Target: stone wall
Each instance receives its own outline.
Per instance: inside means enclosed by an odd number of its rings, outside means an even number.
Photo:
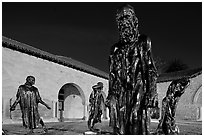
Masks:
[[[82,91],[85,96],[85,108],[83,108],[85,112],[85,116],[88,117],[88,99],[90,94],[92,90],[92,86],[99,81],[104,82],[104,91],[107,96],[108,90],[108,80],[83,72],[61,65],[26,54],[13,50],[6,48],[2,48],[2,115],[3,121],[11,117],[14,119],[21,119],[19,105],[14,112],[10,113],[9,108],[10,102],[12,103],[15,99],[16,91],[17,93],[18,86],[25,83],[25,79],[28,75],[32,75],[36,77],[36,82],[35,86],[39,89],[41,96],[50,106],[53,109],[48,110],[43,106],[39,104],[39,110],[41,117],[46,119],[55,118],[59,118],[58,103],[58,94],[63,85],[69,83],[73,83],[77,85]],[[182,96],[179,102],[177,110],[177,119],[186,120],[201,120],[202,118],[202,75],[199,75],[191,79],[191,83]],[[157,83],[159,98],[159,105],[161,109],[161,102],[164,97],[169,86],[170,82]],[[71,108],[68,111],[76,112],[80,110],[81,114],[81,106],[74,108],[76,109]],[[70,96],[73,101],[78,102],[76,101],[81,99],[78,97]],[[70,113],[65,113],[65,115],[70,115]],[[74,113],[72,113],[72,117],[74,117]],[[69,103],[69,101],[65,101]]]
[[[107,96],[108,89],[108,80],[103,78],[80,71],[55,63],[22,53],[17,51],[2,47],[2,116],[3,120],[5,119],[9,119],[10,117],[9,107],[10,103],[10,98],[12,103],[15,99],[15,96],[19,85],[24,84],[25,82],[25,78],[29,75],[35,76],[36,80],[35,86],[39,89],[40,94],[44,101],[48,103],[52,109],[48,110],[43,106],[39,104],[39,112],[43,118],[47,118],[56,117],[57,105],[56,104],[58,101],[58,93],[62,86],[68,83],[73,83],[77,85],[83,92],[85,96],[85,108],[88,104],[88,99],[90,94],[92,90],[92,86],[96,84],[99,81],[103,82],[104,86],[104,91]],[[20,110],[17,110],[11,113],[13,118],[20,118],[19,114]],[[85,112],[86,118],[88,115],[87,110],[86,108]],[[57,117],[59,117],[58,113]]]

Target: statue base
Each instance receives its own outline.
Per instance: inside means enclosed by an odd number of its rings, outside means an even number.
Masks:
[[[87,131],[83,133],[85,134],[83,135],[97,135],[99,133],[91,131]]]
[[[94,131],[92,131],[90,130],[83,133],[85,135],[97,135],[101,134],[101,133],[100,129],[94,129]]]

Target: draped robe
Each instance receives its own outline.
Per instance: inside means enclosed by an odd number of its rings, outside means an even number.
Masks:
[[[107,103],[106,103],[109,108],[110,112],[110,124],[113,128],[115,134],[149,134],[149,117],[147,109],[148,106],[152,106],[150,102],[151,102],[152,98],[155,98],[156,90],[152,87],[156,87],[156,80],[157,74],[151,55],[151,51],[148,47],[148,44],[146,43],[147,39],[142,36],[139,37],[139,40],[131,44],[116,43],[112,48],[109,58],[110,71],[109,76],[109,93],[107,99]]]
[[[101,92],[95,91],[95,92],[94,91],[90,94],[89,101],[90,105],[89,103],[90,108],[89,113],[88,126],[89,128],[93,128],[94,124],[100,122],[101,122],[101,118],[103,106],[101,105],[104,105],[104,100],[103,96]]]
[[[176,110],[179,100],[184,92],[185,92],[185,88],[188,86],[190,81],[188,79],[184,78],[182,79],[172,81],[168,88],[167,92],[166,97],[163,98],[162,103],[162,111],[161,118],[159,122],[158,126],[156,130],[156,134],[174,135],[180,134],[179,133],[179,129],[177,125],[176,124]]]
[[[22,114],[23,126],[30,129],[33,129],[37,127],[40,121],[40,116],[38,112],[38,103],[42,102],[39,92],[37,88],[33,86],[29,86],[25,84],[24,85],[20,85],[17,92],[16,96],[16,100],[13,105],[12,107],[14,107],[19,103],[21,110]]]

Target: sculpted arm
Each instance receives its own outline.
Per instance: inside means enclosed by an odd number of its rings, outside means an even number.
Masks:
[[[19,86],[16,96],[16,99],[12,106],[11,105],[10,111],[14,111],[16,106],[20,101],[20,93],[22,89],[22,88],[23,87]]]
[[[93,93],[94,92],[92,92],[89,97],[89,106],[93,106],[94,102],[94,98],[93,95],[94,97]]]
[[[109,80],[109,93],[112,94],[113,90],[113,83],[115,79],[114,80],[115,75],[114,77],[113,63],[114,62],[112,57],[111,55],[109,59],[110,63],[110,67]]]
[[[114,92],[113,88],[113,84],[115,80],[114,67],[114,60],[113,56],[114,50],[115,49],[114,46],[111,48],[111,50],[109,58],[109,86],[108,95],[105,103],[106,107],[110,107],[110,101],[111,97],[114,93],[112,92]]]
[[[117,49],[116,45],[114,45],[111,49],[109,59],[109,73],[110,71],[109,76],[109,93],[113,94],[111,93],[115,92],[113,90],[114,83],[116,79],[115,78],[115,66],[114,68],[115,62],[114,53]]]
[[[148,105],[150,107],[158,107],[158,99],[157,86],[157,82],[156,84],[158,75],[157,69],[154,62],[151,48],[151,39],[149,37],[145,36],[145,42],[144,47],[145,45],[144,49],[146,53],[145,56],[146,54],[145,64],[147,65],[146,70],[147,68],[146,72],[148,75],[146,79],[147,81],[147,92],[149,92],[148,95],[149,102]]]
[[[38,89],[36,87],[36,94],[38,102],[45,106],[49,109],[51,109],[48,104],[47,104],[41,99]]]

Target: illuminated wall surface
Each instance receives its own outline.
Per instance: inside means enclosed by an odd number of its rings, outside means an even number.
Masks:
[[[92,86],[100,81],[104,83],[103,95],[105,99],[108,93],[108,75],[102,72],[100,76],[84,71],[80,70],[45,59],[28,54],[10,47],[5,46],[5,44],[11,44],[15,45],[17,43],[4,37],[3,36],[2,57],[2,117],[3,123],[14,122],[21,122],[21,112],[18,104],[15,111],[9,112],[10,104],[14,102],[18,86],[25,83],[25,78],[29,75],[33,75],[36,79],[35,85],[39,90],[41,96],[44,101],[53,109],[49,110],[40,104],[39,109],[40,116],[46,121],[58,121],[61,114],[58,108],[62,105],[59,102],[59,93],[63,93],[64,101],[63,120],[72,119],[87,119],[88,115],[88,102],[89,96],[92,90]],[[180,99],[176,113],[176,119],[185,120],[202,120],[202,72],[192,78],[190,85]],[[165,95],[169,85],[171,81],[166,81],[164,82],[160,81],[157,85],[158,89],[159,99],[159,105],[161,108],[161,102]],[[108,117],[108,110],[104,110],[103,118]]]
[[[65,120],[75,118],[80,119],[88,117],[88,99],[90,94],[92,90],[92,86],[96,84],[100,81],[104,84],[103,92],[104,97],[105,99],[108,91],[108,79],[88,73],[69,67],[56,63],[37,57],[26,54],[6,47],[2,47],[2,116],[3,122],[11,121],[21,121],[21,112],[18,104],[16,110],[10,113],[9,108],[10,108],[10,104],[14,102],[18,87],[20,85],[25,83],[25,79],[28,75],[32,75],[36,78],[36,82],[34,86],[38,88],[42,99],[53,109],[49,110],[45,108],[43,105],[39,104],[39,112],[41,117],[46,121],[58,120],[60,116],[59,105],[58,99],[60,88],[61,90],[63,86],[64,94],[64,107],[63,116]]]

